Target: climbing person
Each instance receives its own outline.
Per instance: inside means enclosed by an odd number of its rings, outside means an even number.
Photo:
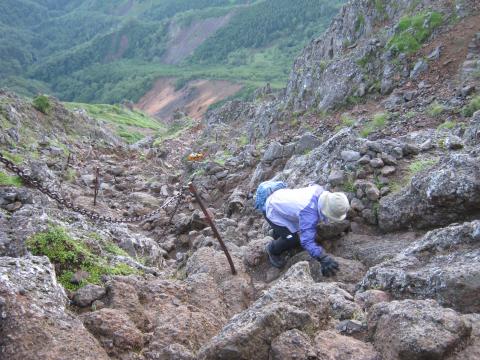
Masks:
[[[261,211],[272,228],[274,240],[265,247],[270,262],[274,267],[281,268],[285,265],[285,260],[282,256],[283,252],[299,247],[305,248],[310,255],[321,263],[322,272],[323,276],[333,276],[339,269],[338,263],[325,253],[322,247],[315,242],[317,224],[321,222],[327,223],[331,221],[335,222],[344,220],[350,207],[348,199],[344,193],[326,191],[321,185],[313,185],[308,187],[296,189],[286,189],[286,183],[270,181],[260,184],[257,190],[256,208]]]

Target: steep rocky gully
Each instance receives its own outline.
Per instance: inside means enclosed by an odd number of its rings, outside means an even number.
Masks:
[[[0,359],[119,359],[123,360],[192,359],[405,359],[480,359],[480,94],[480,11],[478,1],[458,0],[384,1],[352,0],[341,10],[323,37],[313,40],[295,62],[287,88],[276,94],[267,87],[258,91],[254,102],[231,102],[208,114],[203,124],[159,145],[149,138],[129,147],[103,124],[80,111],[70,112],[51,97],[52,109],[44,115],[28,101],[6,91],[0,91],[0,152],[27,172],[75,204],[109,216],[141,216],[159,207],[193,180],[210,210],[233,258],[238,274],[231,275],[226,259],[192,196],[186,193],[177,209],[174,201],[151,218],[137,224],[97,223],[60,205],[33,188],[25,186],[2,167],[0,171],[0,321]],[[318,240],[341,265],[335,278],[323,278],[318,265],[304,252],[291,253],[283,271],[270,267],[263,250],[270,239],[267,225],[252,207],[251,194],[260,180],[279,178],[296,188],[315,182],[346,192],[353,206],[346,221],[318,227]],[[97,207],[91,205],[97,166],[101,173]],[[183,160],[192,150],[206,153],[206,158],[196,163]]]

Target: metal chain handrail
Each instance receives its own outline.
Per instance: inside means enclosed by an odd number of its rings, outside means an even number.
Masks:
[[[75,205],[69,200],[65,199],[62,195],[55,191],[50,189],[29,175],[26,174],[24,170],[8,159],[0,152],[0,163],[3,163],[7,169],[19,176],[25,184],[35,188],[41,192],[65,207],[75,212],[85,216],[95,221],[114,223],[131,223],[143,221],[153,217],[175,200],[179,200],[184,195],[183,190],[178,194],[168,199],[162,206],[150,213],[145,215],[134,217],[116,218],[108,216],[102,216],[95,212]]]

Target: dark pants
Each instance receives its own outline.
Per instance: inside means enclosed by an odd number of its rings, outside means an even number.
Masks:
[[[272,244],[270,250],[273,255],[281,255],[283,252],[301,247],[300,241],[298,233],[291,233],[288,228],[277,225],[273,223],[268,219],[264,213],[265,218],[273,230],[273,236],[275,240]]]

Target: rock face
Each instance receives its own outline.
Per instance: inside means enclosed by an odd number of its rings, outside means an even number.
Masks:
[[[380,360],[381,358],[380,354],[375,350],[371,344],[368,344],[350,337],[341,335],[333,331],[324,331],[317,333],[315,339],[315,345],[318,355],[318,359],[322,359],[348,360],[352,359],[359,360]]]
[[[479,158],[466,154],[452,154],[442,159],[433,169],[420,173],[413,177],[410,186],[399,193],[388,196],[381,199],[378,213],[379,227],[385,231],[392,231],[411,226],[419,228],[426,228],[436,226],[442,226],[473,215],[480,210],[480,165]]]
[[[301,262],[294,265],[282,278],[248,309],[232,318],[222,331],[202,348],[199,353],[199,359],[229,359],[233,358],[237,359],[268,358],[272,341],[278,336],[289,329],[326,328],[331,318],[340,319],[351,318],[355,311],[360,311],[357,305],[353,303],[351,295],[339,288],[336,284],[314,283],[310,273],[308,263]]]
[[[406,300],[401,302],[381,303],[374,306],[368,316],[369,333],[376,349],[380,352],[384,360],[397,360],[438,359],[460,347],[463,341],[469,338],[472,329],[462,318],[459,314],[452,310],[443,308],[432,300],[420,301]]]
[[[55,277],[55,271],[46,257],[16,258],[0,257],[0,312],[1,316],[0,339],[0,353],[2,358],[16,360],[43,359],[56,360],[66,356],[70,359],[97,359],[108,360],[109,358],[97,341],[84,327],[78,319],[66,311],[65,307],[67,300],[63,288],[57,284]]]
[[[444,306],[452,307],[463,312],[480,312],[480,300],[478,296],[480,289],[480,220],[429,232],[423,239],[414,243],[394,258],[371,268],[360,285],[364,289],[379,288],[390,293],[397,299],[410,298],[425,299],[430,298],[435,299]]]
[[[390,92],[398,78],[406,78],[410,75],[408,71],[404,74],[392,64],[393,56],[389,51],[385,51],[385,47],[399,18],[409,11],[419,11],[425,6],[430,5],[431,1],[424,1],[413,3],[409,1],[384,1],[380,2],[356,0],[348,3],[348,6],[343,7],[323,36],[312,41],[295,61],[287,88],[286,97],[287,102],[296,110],[301,110],[309,108],[329,109],[343,102],[350,96],[362,96],[373,86],[372,79],[380,84],[383,93]],[[377,31],[378,27],[386,28],[382,34]],[[436,9],[440,8],[441,4],[437,4]]]

